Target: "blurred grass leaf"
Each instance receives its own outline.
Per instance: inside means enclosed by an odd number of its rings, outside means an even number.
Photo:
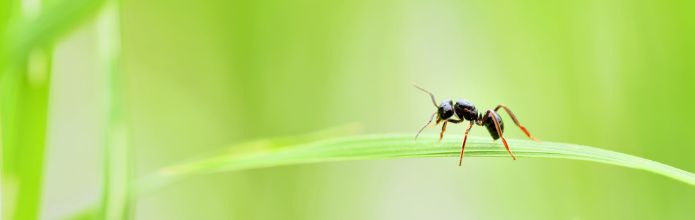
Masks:
[[[133,202],[129,189],[129,185],[131,181],[133,162],[131,158],[131,149],[129,144],[127,115],[124,110],[124,102],[122,82],[125,76],[121,73],[121,44],[120,19],[119,12],[121,3],[117,0],[106,0],[104,7],[97,20],[98,31],[100,63],[104,80],[104,98],[107,104],[104,113],[106,120],[103,126],[104,133],[103,158],[103,174],[101,206],[99,210],[98,219],[110,220],[115,219],[132,219]]]
[[[70,31],[76,26],[90,17],[95,15],[101,7],[105,0],[72,0],[70,1],[58,1],[47,5],[40,15],[34,19],[29,20],[25,19],[17,21],[9,27],[8,36],[8,48],[6,48],[9,52],[12,63],[18,64],[23,62],[33,48],[52,45],[57,39]]]

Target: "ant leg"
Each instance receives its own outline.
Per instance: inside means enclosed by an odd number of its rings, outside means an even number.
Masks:
[[[442,131],[441,129],[440,136],[438,142],[438,143],[441,142],[441,141],[446,130],[447,122],[448,121],[444,121],[442,127]]]
[[[434,117],[437,113],[436,111],[435,113],[433,113],[429,120],[418,132],[415,137],[415,139],[417,139],[419,135],[432,121]]]
[[[501,108],[503,108],[509,115],[512,119],[515,124],[524,132],[527,137],[535,141],[539,141],[534,137],[533,137],[527,129],[522,125],[520,123],[517,118],[512,112],[509,108],[504,105],[500,104],[493,110],[496,112]]]
[[[465,132],[464,138],[461,149],[459,162],[459,166],[463,165],[462,164],[462,161],[464,153],[465,146],[467,139],[467,137],[474,123],[471,121]]]
[[[462,122],[465,120],[459,119],[447,119],[447,121],[453,123],[457,124]]]
[[[444,122],[442,126],[442,130],[440,134],[440,137],[438,143],[441,142],[441,141],[443,137],[444,132],[445,134],[447,123],[449,122],[457,124],[462,122],[465,120],[457,119],[448,119],[446,120],[441,120]]]
[[[501,138],[504,145],[506,149],[513,159],[514,160],[516,160],[516,158],[512,152],[511,151],[506,140],[503,136],[500,126],[500,125],[492,111],[489,111],[487,117],[489,117],[493,122],[498,133],[500,138]]]

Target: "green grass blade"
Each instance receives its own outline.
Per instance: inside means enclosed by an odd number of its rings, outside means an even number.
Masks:
[[[424,136],[415,141],[412,134],[402,135],[368,135],[333,138],[335,134],[346,133],[339,130],[330,130],[301,136],[260,140],[234,145],[228,150],[161,169],[157,172],[141,178],[133,184],[135,198],[169,184],[198,175],[292,165],[357,160],[380,160],[385,159],[451,157],[451,166],[457,166],[461,142],[460,138],[446,138],[439,144],[435,136]],[[553,158],[579,160],[608,164],[647,171],[664,176],[695,186],[695,174],[654,161],[622,153],[586,146],[572,144],[508,139],[509,143],[515,155],[519,158],[518,163],[523,163],[525,158]],[[489,137],[470,137],[467,143],[465,157],[497,157],[510,158],[504,147],[499,143],[492,142]],[[88,216],[95,211],[91,208],[75,214],[75,216]]]
[[[272,141],[261,141],[233,147],[236,151],[221,154],[164,168],[152,175],[141,179],[136,186],[139,193],[150,191],[177,180],[200,174],[235,171],[278,166],[326,162],[354,160],[371,160],[405,158],[451,157],[451,164],[455,167],[459,155],[461,142],[458,138],[446,139],[438,144],[435,137],[423,137],[415,141],[412,135],[367,135],[315,141],[306,143],[288,145],[278,144]],[[521,140],[509,140],[512,149],[516,156],[520,158],[519,163],[523,163],[523,158],[557,158],[589,161],[614,165],[643,170],[662,175],[695,186],[695,174],[654,161],[617,152],[586,146],[570,144],[549,142],[537,142]],[[500,143],[494,143],[488,138],[471,137],[467,143],[465,157],[509,157],[508,153]],[[256,150],[242,151],[238,149],[252,147]]]

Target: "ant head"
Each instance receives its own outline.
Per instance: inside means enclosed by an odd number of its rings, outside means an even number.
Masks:
[[[470,102],[466,100],[458,100],[454,105],[454,110],[456,114],[459,118],[465,119],[470,121],[474,121],[477,117],[478,116],[478,112],[475,106]]]
[[[438,106],[438,115],[441,120],[445,120],[453,116],[454,114],[454,110],[452,104],[453,104],[451,100],[447,100],[443,102]]]

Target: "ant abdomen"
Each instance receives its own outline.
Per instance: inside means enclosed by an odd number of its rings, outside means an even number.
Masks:
[[[503,134],[504,130],[504,124],[500,116],[500,115],[493,111],[490,110],[489,109],[483,117],[483,125],[486,127],[490,134],[493,139],[496,140],[500,138],[501,134],[498,133],[494,122],[490,116],[488,115],[494,115],[494,116],[499,124],[500,130]]]

